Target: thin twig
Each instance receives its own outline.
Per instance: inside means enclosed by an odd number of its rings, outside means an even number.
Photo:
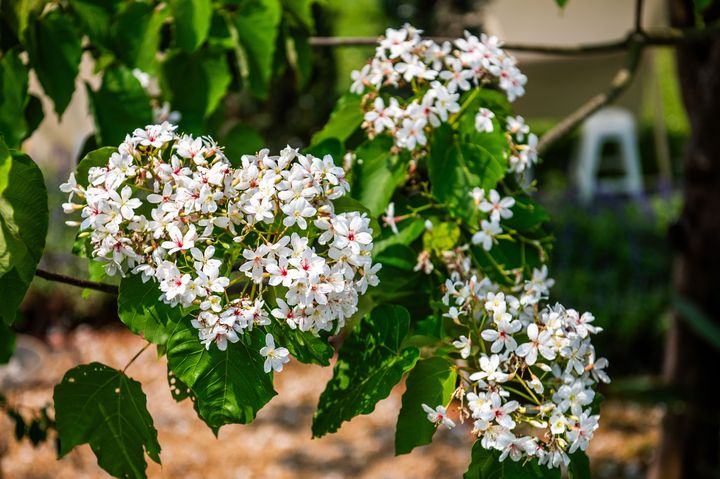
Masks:
[[[636,0],[635,5],[635,15],[634,19],[635,19],[634,25],[635,29],[635,33],[640,33],[643,31],[642,26],[642,22],[643,6],[644,0]]]
[[[616,73],[607,90],[594,96],[544,134],[540,140],[537,147],[539,154],[542,154],[553,143],[570,132],[587,118],[601,108],[615,100],[631,83],[639,64],[644,45],[640,41],[633,43],[628,54],[626,65]]]
[[[555,55],[578,55],[608,53],[623,51],[629,49],[632,43],[637,43],[639,34],[642,38],[642,44],[649,46],[669,46],[703,40],[720,33],[720,24],[700,28],[679,29],[675,28],[665,28],[646,31],[639,30],[630,32],[623,38],[611,41],[590,43],[566,46],[567,45],[549,45],[514,43],[510,42],[503,45],[504,49],[511,51]],[[379,37],[317,37],[309,37],[310,45],[318,47],[351,47],[376,45]],[[425,37],[437,42],[452,41],[451,37]],[[634,27],[638,26],[638,19]]]
[[[69,276],[53,272],[52,272],[39,268],[36,271],[35,275],[49,281],[53,281],[83,288],[90,289],[116,295],[118,294],[118,287],[110,284],[97,282]]]
[[[128,369],[130,365],[132,365],[135,361],[151,344],[150,342],[147,342],[128,362],[125,366],[122,371],[124,374],[127,369]]]

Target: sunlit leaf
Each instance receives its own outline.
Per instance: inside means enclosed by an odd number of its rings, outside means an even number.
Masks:
[[[312,430],[313,436],[318,437],[336,431],[344,421],[348,421],[359,414],[367,414],[373,411],[377,402],[387,397],[393,386],[399,382],[405,372],[412,368],[418,358],[419,352],[415,347],[401,348],[401,343],[408,331],[410,319],[406,309],[399,306],[383,305],[374,309],[368,318],[364,318],[342,345],[333,372],[333,376],[321,395],[317,410],[313,418]]]
[[[146,478],[145,452],[155,462],[160,463],[160,446],[157,440],[157,432],[146,406],[146,397],[139,383],[119,371],[96,362],[86,365],[82,365],[68,371],[61,382],[54,389],[55,416],[60,444],[60,456],[64,456],[79,444],[89,443],[101,467],[115,477],[130,478]]]

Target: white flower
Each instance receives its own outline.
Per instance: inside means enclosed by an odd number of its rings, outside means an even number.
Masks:
[[[194,225],[190,225],[184,235],[182,233],[178,227],[173,224],[167,227],[167,231],[171,241],[166,241],[161,244],[162,248],[167,249],[168,254],[172,254],[176,252],[184,252],[194,247],[196,236],[196,230]]]
[[[515,204],[515,199],[512,197],[507,197],[501,198],[498,192],[494,189],[489,191],[489,196],[487,197],[480,203],[479,208],[483,212],[488,213],[492,222],[498,222],[502,219],[507,219],[513,216],[511,209]]]
[[[492,120],[496,115],[490,110],[486,108],[481,107],[475,117],[475,127],[477,131],[491,133],[494,129]]]
[[[472,236],[471,242],[476,245],[481,244],[484,250],[490,251],[493,245],[496,236],[502,233],[502,229],[497,221],[493,221],[481,220],[481,229]]]
[[[260,354],[266,358],[264,364],[264,371],[268,374],[272,369],[276,372],[281,372],[283,369],[283,365],[289,363],[289,351],[283,347],[276,347],[273,336],[269,332],[266,336],[266,345],[260,350]]]
[[[471,350],[472,344],[470,339],[463,335],[461,335],[459,339],[453,342],[453,346],[460,350],[460,354],[463,359],[465,359],[469,357]]]
[[[523,116],[519,116],[513,117],[511,116],[507,118],[507,131],[516,137],[518,141],[522,142],[524,140],[524,136],[529,133],[529,126],[525,122]]]
[[[455,423],[451,419],[447,417],[446,412],[446,408],[441,405],[436,406],[434,409],[426,404],[423,403],[422,406],[423,410],[427,413],[427,417],[429,421],[435,424],[441,424],[445,425],[449,429],[455,427]]]
[[[481,336],[486,341],[492,342],[491,348],[491,352],[498,353],[504,348],[508,351],[514,351],[518,345],[512,335],[518,332],[522,327],[521,321],[516,320],[512,321],[502,320],[497,323],[497,330],[493,329],[489,329],[482,331]]]
[[[553,335],[547,330],[539,331],[538,327],[534,322],[527,327],[528,343],[521,344],[515,351],[518,356],[525,358],[526,363],[530,366],[534,365],[537,360],[538,352],[546,359],[551,360],[555,358],[556,354],[550,343]]]
[[[394,202],[390,202],[387,207],[384,216],[382,217],[383,221],[387,226],[391,228],[391,229],[394,234],[398,234],[397,221],[395,214]]]
[[[480,363],[481,371],[472,374],[469,378],[472,381],[500,382],[499,383],[505,382],[509,379],[509,375],[501,370],[500,365],[500,358],[497,354],[493,354],[490,358],[486,355],[481,356]]]

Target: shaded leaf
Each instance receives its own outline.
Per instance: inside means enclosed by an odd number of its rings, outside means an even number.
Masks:
[[[320,131],[314,134],[311,141],[311,145],[315,145],[328,138],[335,138],[344,143],[347,138],[359,127],[363,120],[364,115],[360,106],[361,96],[350,93],[345,93],[337,102],[332,112],[328,121]]]
[[[108,165],[110,156],[118,150],[114,147],[104,147],[90,152],[82,158],[75,170],[75,177],[77,184],[87,188],[89,184],[89,170],[93,167],[102,167]]]
[[[144,478],[146,466],[144,451],[153,461],[160,463],[160,446],[157,440],[157,432],[146,406],[146,397],[139,383],[119,371],[100,363],[94,363],[79,366],[68,371],[61,382],[54,389],[54,398],[56,423],[60,444],[60,457],[64,456],[78,445],[88,443],[98,459],[98,464],[114,477],[135,478]]]
[[[161,82],[170,102],[175,110],[181,111],[182,117],[180,124],[183,130],[195,134],[204,134],[204,122],[218,107],[231,82],[231,74],[225,57],[222,52],[216,52],[205,49],[201,49],[191,55],[180,51],[168,56],[161,68]]]
[[[162,5],[158,6],[153,2],[145,1],[135,1],[124,4],[119,13],[113,28],[114,49],[118,57],[130,68],[137,68],[146,73],[155,73],[157,60],[157,52],[160,45],[160,38],[161,28],[168,12]]]
[[[19,147],[21,142],[28,135],[28,128],[25,118],[25,110],[28,100],[28,71],[19,56],[19,51],[14,49],[4,53],[0,58],[0,136],[4,137],[4,141],[7,146],[12,148]]]
[[[174,21],[175,43],[177,47],[186,52],[191,53],[195,51],[207,39],[210,28],[213,11],[211,0],[170,0],[170,6]]]
[[[14,321],[17,310],[33,278],[44,248],[48,227],[48,207],[47,192],[41,171],[28,156],[15,151],[11,152],[0,137],[0,288],[3,300],[0,304],[0,319],[10,324]]]
[[[8,362],[14,353],[16,341],[14,331],[4,322],[0,320],[0,364],[4,364]]]
[[[419,356],[419,351],[413,347],[401,349],[400,344],[408,332],[410,317],[406,309],[400,306],[384,305],[375,308],[368,318],[363,319],[348,338],[344,342],[333,370],[333,376],[321,395],[316,413],[313,418],[312,433],[315,438],[337,430],[344,421],[348,421],[359,414],[367,414],[373,411],[377,402],[387,397],[394,385],[398,383],[405,372],[412,368]]]
[[[322,159],[325,155],[329,155],[333,158],[335,165],[341,166],[344,151],[342,143],[336,138],[328,138],[302,150],[306,154],[310,154]]]
[[[234,24],[236,28],[239,45],[244,52],[247,71],[241,72],[247,77],[251,93],[261,99],[267,98],[271,79],[273,74],[273,66],[275,55],[276,44],[282,12],[280,0],[242,0],[234,16]]]
[[[126,134],[130,133],[136,128],[142,128],[152,122],[152,112],[149,98],[139,82],[128,68],[122,67],[116,67],[105,70],[101,86],[99,90],[95,92],[88,88],[91,105],[95,120],[97,137],[100,144],[116,145],[123,141]]]
[[[52,10],[39,18],[34,18],[26,32],[26,46],[31,66],[36,73],[45,93],[53,100],[55,110],[60,118],[70,102],[75,89],[75,83],[82,54],[81,35],[69,16],[57,10]]]
[[[505,174],[505,169],[486,149],[474,144],[454,142],[449,132],[441,141],[436,141],[434,136],[429,159],[429,174],[432,186],[432,193],[439,200],[447,205],[453,214],[467,220],[475,214],[474,204],[469,193],[473,188],[478,187],[488,190],[495,187]]]
[[[438,357],[432,357],[418,362],[408,375],[406,382],[406,390],[402,398],[402,405],[397,422],[395,440],[395,454],[402,454],[409,453],[414,447],[429,444],[436,429],[435,424],[427,420],[427,414],[423,409],[421,404],[426,404],[434,408],[438,405],[446,405],[455,390],[457,375],[452,363],[446,359]]]
[[[118,7],[122,4],[122,0],[68,0],[69,5],[80,23],[82,32],[88,36],[94,45],[108,49],[111,49],[111,27],[118,11]]]
[[[281,324],[273,323],[274,327],[272,331],[276,344],[288,349],[292,356],[302,363],[328,366],[334,353],[333,347],[328,343],[327,339],[316,336],[308,331],[302,331],[298,329],[292,329],[285,324]]]
[[[151,280],[144,283],[139,275],[128,275],[121,280],[118,298],[118,315],[122,322],[135,334],[141,334],[149,342],[161,345],[165,344],[177,323],[183,319],[183,313],[179,307],[173,307],[159,300],[161,293],[156,283]]]
[[[591,479],[592,476],[590,468],[589,458],[585,452],[578,450],[570,455],[570,463],[568,467],[569,479]]]
[[[224,152],[231,164],[235,167],[241,166],[241,157],[244,155],[252,155],[256,153],[265,146],[262,136],[253,127],[242,124],[236,124],[226,133],[220,137],[219,141],[224,147]]]
[[[481,445],[480,440],[476,440],[472,449],[471,462],[469,468],[462,478],[467,479],[560,479],[561,473],[559,468],[549,469],[545,466],[538,465],[536,460],[525,463],[521,461],[515,463],[509,456],[502,461],[499,460],[500,452],[486,450]]]
[[[393,145],[393,139],[386,135],[382,135],[366,142],[359,146],[356,151],[356,159],[353,165],[353,177],[351,194],[370,210],[371,214],[378,216],[385,210],[397,186],[404,183],[407,171],[407,164],[402,160],[402,155],[392,155],[390,151]]]
[[[264,344],[264,336],[260,330],[243,334],[239,342],[228,345],[226,351],[220,351],[214,344],[208,349],[199,341],[197,330],[191,326],[189,321],[180,321],[176,329],[167,342],[167,353],[169,368],[195,395],[198,414],[215,432],[223,425],[233,423],[249,423],[254,419],[257,412],[276,394],[272,385],[272,375],[264,372],[262,358],[259,351]]]

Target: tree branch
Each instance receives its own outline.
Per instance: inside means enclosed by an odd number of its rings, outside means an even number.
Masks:
[[[637,70],[641,57],[644,45],[640,42],[636,42],[631,45],[628,55],[626,65],[616,73],[607,90],[594,96],[554,126],[544,134],[538,143],[537,149],[539,154],[545,152],[549,146],[567,134],[591,115],[604,106],[615,100],[631,83]]]
[[[640,42],[646,46],[670,46],[685,43],[690,43],[704,40],[720,33],[720,25],[716,24],[701,28],[665,28],[647,31],[642,30],[629,32],[625,37],[612,41],[581,44],[568,46],[562,45],[547,45],[514,43],[510,42],[503,45],[504,49],[511,51],[566,56],[608,53],[628,50],[632,44]],[[309,37],[310,45],[318,47],[344,47],[373,46],[377,44],[379,37],[316,37]],[[450,41],[455,39],[448,37],[426,37],[437,42]],[[641,25],[640,20],[636,18],[635,27]],[[639,5],[640,11],[643,5]]]
[[[73,277],[37,268],[35,275],[49,281],[53,281],[80,287],[117,295],[119,290],[117,286],[105,283],[96,282]]]

